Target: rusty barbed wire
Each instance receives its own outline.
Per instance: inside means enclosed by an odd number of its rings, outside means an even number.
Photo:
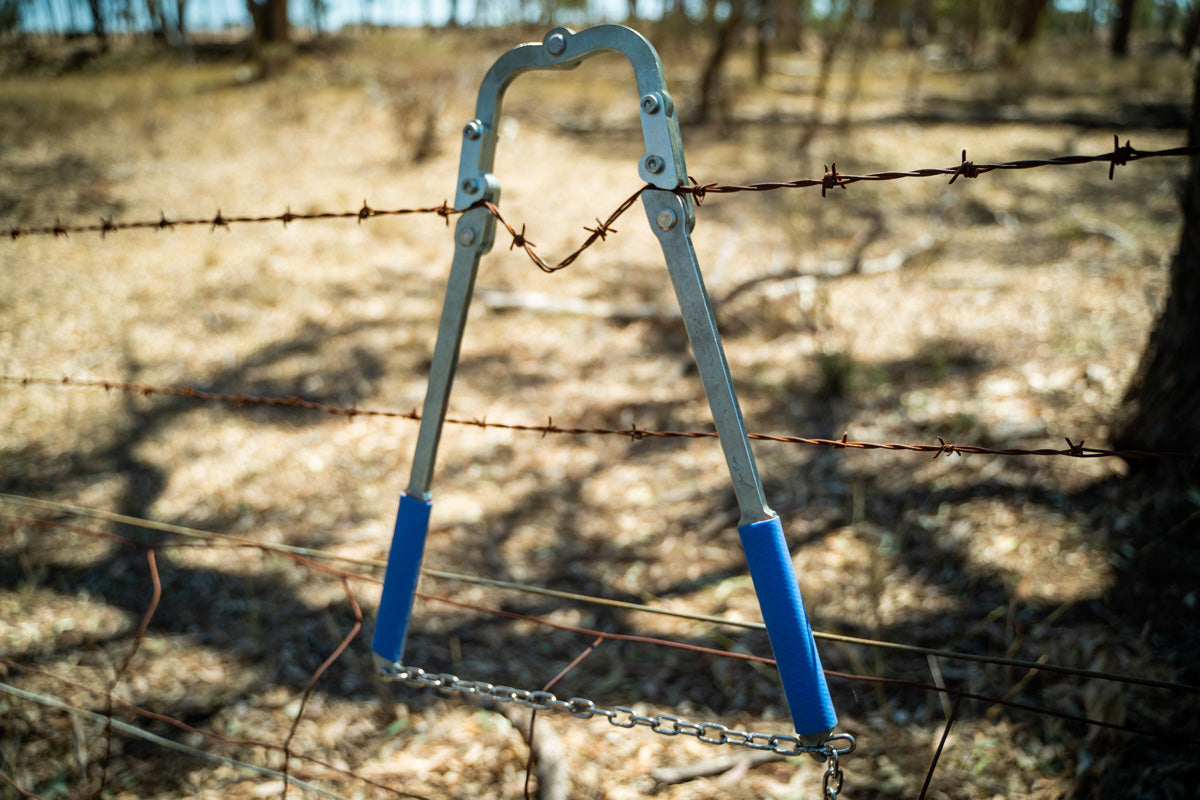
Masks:
[[[183,227],[208,226],[211,233],[219,227],[229,231],[230,225],[280,222],[285,227],[293,222],[299,221],[356,219],[359,223],[374,217],[399,216],[422,214],[435,214],[449,220],[449,216],[462,213],[469,209],[454,209],[444,201],[438,206],[389,209],[373,209],[365,201],[359,210],[334,212],[328,211],[296,213],[289,208],[284,213],[271,215],[226,216],[219,209],[213,217],[195,217],[170,219],[161,211],[159,219],[118,222],[109,217],[101,217],[98,223],[67,225],[57,218],[53,225],[22,226],[10,226],[8,232],[10,239],[17,239],[25,236],[48,235],[65,237],[73,233],[100,233],[103,239],[107,234],[123,231],[145,229],[160,231]]]
[[[758,433],[747,433],[750,439],[790,444],[800,444],[833,449],[930,453],[935,459],[944,455],[979,455],[1025,457],[1120,458],[1127,460],[1157,460],[1196,463],[1200,458],[1197,454],[1133,449],[1114,449],[1086,447],[1083,440],[1076,442],[1066,436],[1067,448],[995,448],[977,445],[951,443],[939,436],[936,443],[885,443],[850,440],[845,434],[839,439]],[[0,375],[0,382],[25,386],[48,386],[94,388],[150,396],[173,396],[205,402],[215,402],[238,406],[260,406],[307,410],[352,419],[356,417],[380,417],[420,421],[422,415],[416,410],[402,412],[330,405],[296,396],[276,397],[203,390],[185,386],[161,386],[94,379],[26,377]],[[620,436],[636,441],[649,438],[670,439],[718,438],[715,431],[679,431],[644,429],[634,425],[628,428],[584,427],[559,426],[550,417],[545,425],[495,422],[482,418],[445,417],[446,424],[540,434]]]
[[[509,249],[520,248],[542,272],[553,273],[570,266],[588,249],[619,231],[613,226],[651,185],[645,185],[628,197],[602,222],[597,216],[595,228],[583,227],[589,234],[576,249],[558,262],[550,263],[537,253],[523,223],[519,229],[505,218],[493,202],[482,200],[462,208],[451,208],[446,201],[434,206],[387,209],[372,208],[365,199],[360,209],[334,212],[295,213],[288,209],[284,213],[226,217],[219,209],[214,216],[170,219],[161,211],[159,219],[120,222],[102,216],[97,224],[65,224],[58,218],[53,225],[8,226],[8,235],[11,240],[38,235],[68,236],[73,233],[100,233],[102,238],[114,232],[140,229],[160,231],[183,227],[208,226],[211,232],[237,224],[281,223],[285,227],[295,221],[355,219],[358,223],[377,217],[435,214],[449,222],[449,218],[477,208],[486,208],[511,237]],[[1024,159],[994,163],[977,163],[968,159],[964,148],[959,164],[950,167],[878,172],[858,175],[838,173],[836,162],[826,166],[822,177],[746,184],[702,183],[691,177],[692,184],[674,189],[677,194],[692,197],[698,207],[709,195],[745,193],[820,187],[823,198],[832,189],[860,182],[879,182],[910,178],[949,177],[948,186],[962,178],[975,178],[993,172],[1107,163],[1109,180],[1114,179],[1116,167],[1142,160],[1200,155],[1200,146],[1185,146],[1156,150],[1137,150],[1128,139],[1122,146],[1118,135],[1114,134],[1113,150],[1093,155],[1069,155],[1039,159]]]
[[[1150,151],[1137,150],[1128,139],[1122,146],[1118,136],[1114,134],[1114,148],[1110,152],[1093,155],[1070,155],[1041,159],[1024,159],[998,163],[978,163],[968,160],[966,149],[962,150],[960,164],[944,168],[927,168],[905,171],[888,171],[857,175],[838,174],[836,163],[826,166],[825,174],[820,179],[802,179],[790,181],[770,181],[741,185],[701,184],[694,181],[691,187],[682,187],[675,191],[693,195],[700,204],[708,194],[725,194],[819,187],[825,197],[828,190],[860,182],[879,182],[910,178],[950,177],[949,186],[959,178],[976,178],[991,172],[1104,163],[1109,165],[1108,178],[1113,181],[1116,167],[1140,160],[1200,155],[1200,146],[1186,146]]]

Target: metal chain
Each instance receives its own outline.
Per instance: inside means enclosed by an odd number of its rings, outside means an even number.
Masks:
[[[844,785],[844,774],[839,763],[839,754],[847,752],[831,748],[828,754],[827,766],[823,779],[823,792],[824,800],[836,800]],[[853,737],[850,737],[849,751],[853,751]],[[835,739],[849,734],[840,734],[830,738]]]
[[[465,681],[451,674],[427,672],[421,668],[392,663],[381,667],[382,678],[419,687],[436,689],[447,694],[476,697],[481,699],[516,704],[535,710],[560,712],[581,719],[603,716],[614,726],[627,729],[642,726],[664,736],[690,735],[705,743],[717,745],[732,744],[786,756],[808,754],[829,763],[825,778],[825,800],[835,800],[842,783],[842,774],[837,757],[850,754],[855,748],[855,738],[847,733],[836,734],[815,745],[805,744],[795,735],[740,731],[712,721],[692,722],[670,714],[640,715],[627,706],[606,707],[584,698],[561,699],[550,691],[533,691],[477,681]]]

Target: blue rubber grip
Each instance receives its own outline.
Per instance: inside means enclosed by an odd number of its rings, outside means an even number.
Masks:
[[[791,559],[779,518],[773,518],[739,527],[739,532],[796,732],[802,736],[819,734],[837,727],[837,719],[800,594]]]
[[[371,647],[375,653],[390,662],[400,662],[403,653],[408,625],[417,586],[431,509],[431,502],[420,501],[402,492],[384,579],[384,584]]]

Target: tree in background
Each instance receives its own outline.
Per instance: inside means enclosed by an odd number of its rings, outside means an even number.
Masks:
[[[253,23],[254,39],[257,44],[285,43],[290,40],[290,27],[288,17],[288,0],[246,0],[248,9]]]
[[[1137,371],[1128,389],[1114,428],[1113,442],[1118,448],[1180,451],[1200,455],[1200,348],[1200,188],[1200,158],[1193,157],[1190,172],[1182,191],[1183,225],[1178,248],[1171,265],[1169,290],[1165,305],[1150,336]],[[1192,76],[1194,97],[1188,136],[1188,145],[1200,145],[1200,69],[1199,65]]]
[[[1129,40],[1133,22],[1136,0],[1118,0],[1114,22],[1111,44],[1111,52],[1113,56],[1122,58],[1128,55]]]
[[[1017,46],[1023,46],[1030,44],[1036,36],[1042,16],[1048,4],[1048,0],[1024,0],[1015,4],[1014,13],[1009,27]]]
[[[107,51],[108,47],[108,41],[105,11],[102,0],[87,0],[87,4],[93,23],[93,32],[100,41],[101,51]]]
[[[174,0],[174,17],[168,10],[168,0],[146,0],[147,12],[150,18],[153,37],[165,40],[173,46],[178,47],[186,44],[185,19],[187,0]]]

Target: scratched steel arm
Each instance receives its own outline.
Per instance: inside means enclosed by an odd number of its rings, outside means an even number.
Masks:
[[[606,51],[624,55],[634,68],[646,152],[639,162],[639,175],[651,186],[641,195],[652,229],[659,238],[732,479],[741,514],[739,531],[797,733],[810,743],[820,742],[837,723],[778,515],[767,506],[711,306],[690,236],[695,221],[692,197],[673,192],[687,180],[677,113],[666,87],[661,61],[650,43],[630,28],[606,25],[574,33],[562,27],[550,31],[542,42],[519,45],[498,59],[482,81],[474,118],[464,129],[455,207],[463,208],[483,200],[499,203],[500,187],[493,173],[498,126],[504,91],[517,76],[533,70],[571,69],[588,57]],[[401,660],[427,533],[431,506],[430,488],[438,446],[480,259],[494,244],[496,220],[486,208],[477,207],[461,215],[455,230],[456,245],[437,337],[409,486],[401,498],[372,645],[377,659],[388,665]]]

